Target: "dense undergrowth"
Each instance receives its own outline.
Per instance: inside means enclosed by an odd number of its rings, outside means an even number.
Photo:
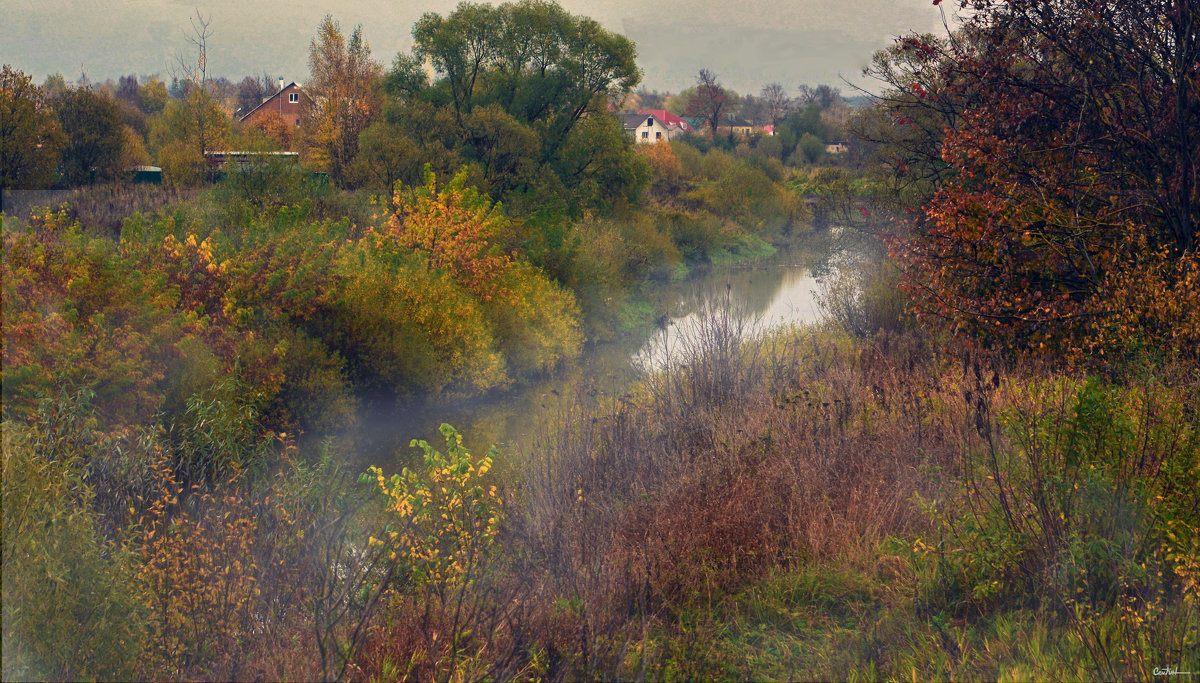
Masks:
[[[421,443],[424,463],[398,475],[346,476],[331,453],[314,466],[295,461],[286,435],[263,441],[243,427],[254,414],[192,401],[188,409],[205,417],[184,430],[102,434],[88,393],[42,402],[30,424],[5,423],[5,556],[28,560],[5,564],[6,678],[102,678],[596,678],[873,679],[878,678],[1139,679],[1157,667],[1194,668],[1200,643],[1199,509],[1193,494],[1200,479],[1200,389],[1193,369],[1158,364],[1106,376],[942,354],[918,333],[891,328],[860,339],[832,327],[796,330],[745,342],[735,316],[715,312],[690,343],[690,357],[617,398],[567,397],[527,451],[477,458],[447,426],[445,447]],[[520,478],[502,483],[489,472],[495,457],[518,458]],[[266,469],[255,454],[283,447],[284,461]],[[206,488],[215,470],[236,473]]]
[[[735,311],[712,310],[676,360],[617,397],[586,386],[550,408],[538,435],[519,452],[472,454],[452,427],[443,427],[444,444],[414,443],[421,460],[398,474],[350,471],[338,442],[301,454],[297,432],[346,425],[360,392],[477,394],[548,372],[591,339],[604,339],[655,316],[644,290],[682,276],[697,262],[753,257],[797,236],[808,209],[787,186],[844,185],[839,173],[778,176],[772,165],[716,150],[657,145],[644,152],[655,177],[642,210],[571,220],[545,212],[511,216],[457,176],[374,199],[332,190],[281,167],[238,176],[176,204],[125,220],[118,236],[52,211],[4,232],[4,677],[14,679],[605,679],[1148,678],[1156,668],[1200,668],[1200,507],[1200,379],[1194,366],[1159,353],[1088,368],[956,348],[906,317],[893,264],[867,249],[832,272],[824,288],[825,325],[752,337]],[[834,216],[850,212],[842,200],[812,209]]]

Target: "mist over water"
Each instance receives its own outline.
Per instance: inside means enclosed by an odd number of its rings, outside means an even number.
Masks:
[[[670,314],[655,327],[634,338],[592,346],[582,356],[547,377],[506,391],[464,400],[415,401],[377,400],[361,409],[358,422],[344,436],[361,466],[376,465],[391,471],[412,463],[418,454],[409,445],[413,439],[423,439],[438,447],[443,442],[437,427],[445,422],[456,426],[470,449],[481,454],[494,444],[503,451],[518,449],[532,442],[544,424],[567,411],[580,393],[600,399],[620,397],[640,378],[671,363],[687,362],[687,340],[693,336],[704,316],[720,311],[738,318],[742,335],[748,337],[784,325],[814,323],[821,317],[816,300],[819,276],[830,265],[831,248],[790,250],[754,263],[699,268],[684,282],[664,286],[668,300],[674,299]],[[496,468],[503,470],[505,458],[500,458]]]

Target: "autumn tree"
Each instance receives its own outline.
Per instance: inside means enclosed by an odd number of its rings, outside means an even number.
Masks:
[[[719,126],[721,115],[730,103],[730,95],[720,84],[716,75],[711,71],[705,68],[699,71],[697,78],[697,84],[693,93],[687,103],[685,113],[689,116],[696,116],[704,118],[709,127],[710,133],[714,135]]]
[[[973,10],[961,37],[953,36],[943,52],[913,36],[910,50],[927,56],[931,80],[898,83],[930,111],[955,113],[954,127],[945,127],[938,151],[951,172],[924,207],[923,219],[897,247],[907,267],[908,285],[922,311],[983,342],[1018,349],[1050,349],[1089,356],[1125,348],[1173,348],[1194,356],[1200,345],[1200,262],[1197,258],[1196,226],[1200,223],[1200,91],[1200,6],[1169,0],[1121,4],[1095,0],[969,0],[961,4]]]
[[[380,104],[374,88],[382,73],[381,67],[372,60],[369,46],[363,37],[361,26],[356,27],[347,41],[338,23],[330,15],[326,15],[311,43],[309,57],[310,77],[306,83],[301,118],[300,143],[309,160],[317,167],[327,171],[335,182],[344,183],[351,163],[358,151],[358,137],[378,115]]]
[[[33,85],[30,77],[5,65],[0,69],[0,196],[8,189],[28,189],[44,187],[53,182],[55,168],[63,141],[61,126],[46,104],[38,87]]]
[[[140,100],[141,109],[148,115],[159,114],[165,109],[169,97],[166,84],[156,77],[152,78],[140,84],[138,93]]]

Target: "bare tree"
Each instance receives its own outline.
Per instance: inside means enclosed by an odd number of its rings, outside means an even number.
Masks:
[[[207,79],[207,40],[214,34],[210,26],[212,17],[203,17],[197,8],[195,17],[190,20],[193,32],[185,38],[197,49],[197,57],[194,63],[183,51],[176,53],[175,57],[176,67],[171,70],[173,78],[182,81],[189,81],[194,85],[203,87]]]
[[[274,78],[265,72],[261,77],[247,76],[237,85],[237,95],[238,113],[243,116],[260,105],[264,100],[277,92],[279,79]]]
[[[721,114],[730,100],[729,94],[720,84],[715,74],[706,68],[702,68],[698,73],[696,89],[686,106],[686,115],[703,117],[710,127],[711,134],[715,134],[719,125]]]
[[[794,109],[794,103],[780,83],[776,82],[765,86],[760,93],[760,97],[766,117],[773,127],[777,127],[781,121]]]
[[[822,109],[829,109],[842,101],[840,90],[831,86],[823,84],[819,85],[814,88],[804,84],[801,84],[798,89],[800,94],[797,98],[802,106],[806,107],[813,104],[817,104]]]
[[[207,76],[207,41],[213,34],[211,27],[211,16],[203,17],[197,8],[195,17],[190,20],[192,32],[186,39],[197,50],[194,62],[182,51],[176,54],[176,67],[172,69],[172,78],[183,83],[185,95],[183,99],[189,120],[190,136],[201,159],[220,138],[224,122],[224,116],[211,93]],[[209,168],[210,176],[213,169]]]

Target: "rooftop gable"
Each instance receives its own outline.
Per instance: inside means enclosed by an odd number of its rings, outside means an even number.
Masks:
[[[262,108],[279,97],[293,86],[302,92],[298,83],[293,81],[286,85],[273,95],[265,99],[257,106],[239,117],[238,121],[244,121],[255,112]]]
[[[626,130],[631,130],[646,124],[648,120],[652,120],[666,128],[662,121],[652,114],[640,113],[624,113],[619,115]]]
[[[659,110],[642,110],[638,113],[645,115],[647,114],[652,115],[667,126],[674,125],[682,127],[686,130],[690,130],[692,128],[684,118],[671,113],[666,110]]]

